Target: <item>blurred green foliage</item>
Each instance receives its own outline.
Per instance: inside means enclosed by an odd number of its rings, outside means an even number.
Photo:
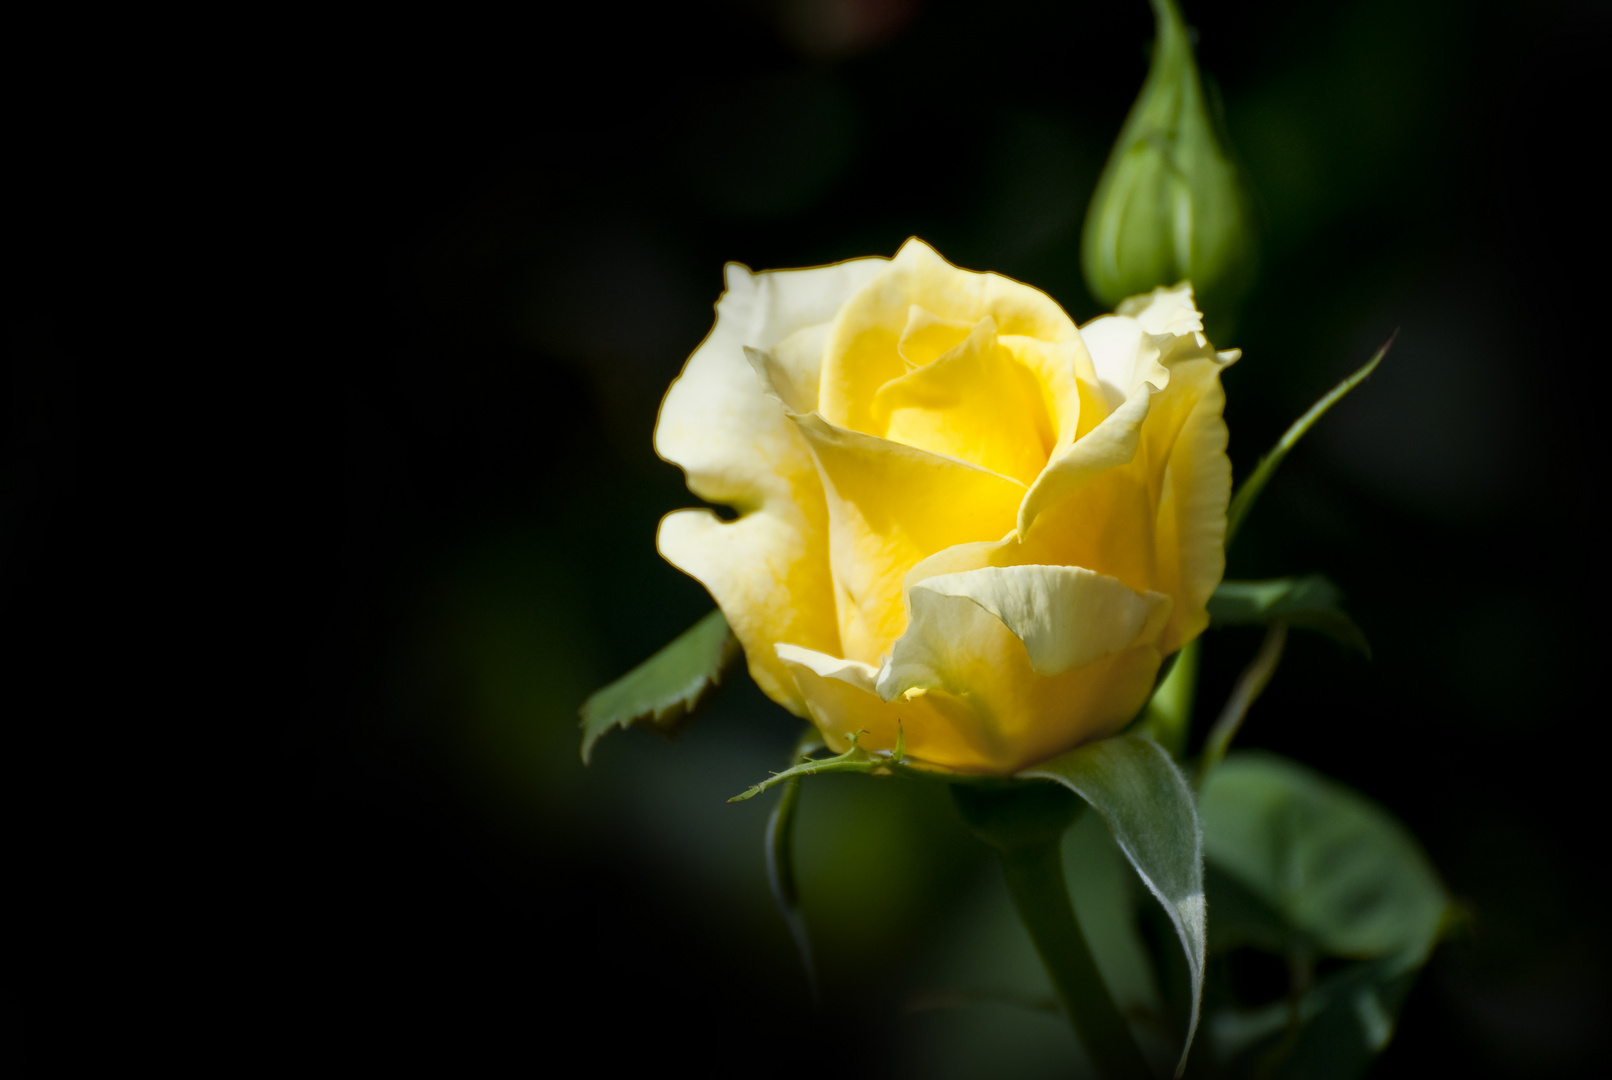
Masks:
[[[1270,1002],[1240,1000],[1232,986],[1222,984],[1208,1022],[1209,1053],[1232,1069],[1215,1075],[1359,1077],[1389,1043],[1400,1007],[1451,914],[1450,901],[1420,846],[1393,817],[1357,793],[1310,770],[1273,755],[1238,753],[1229,756],[1205,781],[1201,798],[1206,857],[1212,869],[1212,947],[1222,957],[1250,947],[1279,956],[1289,969],[1286,995]],[[1319,975],[1317,964],[1329,958],[1353,961]]]

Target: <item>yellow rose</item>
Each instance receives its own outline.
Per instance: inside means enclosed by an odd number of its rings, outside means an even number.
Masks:
[[[1230,478],[1219,373],[1237,354],[1215,352],[1205,339],[1189,286],[1155,290],[1080,328],[1046,294],[1000,275],[959,270],[915,238],[893,257],[758,274],[730,263],[716,323],[665,397],[654,434],[657,453],[682,467],[694,494],[737,511],[730,522],[705,509],[672,512],[661,522],[657,542],[663,557],[707,586],[743,646],[752,676],[768,697],[818,725],[831,749],[843,750],[856,732],[864,749],[893,749],[900,726],[909,756],[962,771],[1008,773],[1118,730],[1146,701],[1162,660],[1206,627],[1206,602],[1221,577]]]

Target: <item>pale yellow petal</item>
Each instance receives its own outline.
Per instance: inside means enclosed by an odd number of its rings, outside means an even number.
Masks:
[[[1170,594],[1176,605],[1161,643],[1166,653],[1180,646],[1206,626],[1205,603],[1224,570],[1223,536],[1231,483],[1219,375],[1226,362],[1191,336],[1169,339],[1172,348],[1159,361],[1170,372],[1166,387],[1154,394],[1147,382],[1092,435],[1076,443],[1075,451],[1113,424],[1112,438],[1094,446],[1090,456],[1072,455],[1068,463],[1054,463],[1028,496],[1015,549],[994,554],[996,564],[1044,563],[1082,566],[1117,578],[1136,590]],[[1146,406],[1138,424],[1136,406]]]
[[[914,564],[903,578],[903,596],[908,597],[915,585],[930,578],[990,566],[1015,565],[1011,557],[1018,551],[1018,534],[1016,528],[997,541],[981,541],[948,547]]]
[[[746,346],[744,352],[763,390],[789,412],[805,413],[815,411],[817,404],[822,342],[827,336],[828,324],[818,324],[791,335],[772,349],[765,350]]]
[[[691,490],[704,499],[736,508],[740,519],[724,523],[708,511],[684,511],[663,519],[657,542],[666,559],[703,583],[721,606],[743,647],[758,685],[775,700],[800,714],[805,706],[771,647],[781,639],[830,650],[839,648],[834,596],[828,564],[827,511],[811,451],[778,402],[766,393],[744,352],[747,345],[786,358],[792,376],[809,383],[810,328],[830,322],[848,297],[881,272],[888,260],[862,259],[827,267],[755,274],[733,263],[727,267],[727,289],[718,304],[715,326],[668,391],[655,430],[655,448],[662,457],[682,467]]]
[[[1119,408],[1151,371],[1151,361],[1156,361],[1158,349],[1152,346],[1137,320],[1110,315],[1097,318],[1081,327],[1082,339],[1091,358],[1098,388],[1108,411]],[[1142,379],[1137,379],[1138,367],[1143,368]]]
[[[1024,641],[955,582],[967,573],[934,578],[911,589],[912,620],[880,674],[876,689],[892,702],[906,699],[917,690],[967,703],[972,710],[953,719],[974,725],[959,732],[959,742],[967,747],[971,756],[929,760],[956,768],[1006,773],[1118,730],[1145,702],[1162,657],[1153,639],[1159,631],[1163,598],[1139,598],[1145,615],[1138,626],[1111,630],[1108,640],[1093,639],[1064,649],[1069,655],[1098,654],[1096,658],[1047,677],[1036,672]],[[1101,586],[1086,597],[1107,600],[1108,586]],[[931,587],[936,581],[955,587],[953,593]],[[980,592],[991,592],[982,571],[972,572],[981,575]],[[1059,592],[1058,582],[1049,582],[1048,592]],[[1043,647],[1050,636],[1037,629]]]
[[[1146,641],[1157,641],[1169,617],[1171,598],[1158,592],[1138,593],[1116,579],[1076,566],[1020,565],[1008,567],[989,567],[928,578],[915,588],[948,596],[968,598],[995,617],[1024,642],[1032,668],[1041,676],[1054,675]]]
[[[1184,281],[1175,286],[1155,288],[1152,292],[1127,298],[1116,307],[1116,315],[1134,318],[1148,334],[1182,336],[1203,331],[1202,315],[1196,310],[1191,284]]]
[[[918,692],[886,702],[873,690],[877,668],[786,644],[775,647],[781,662],[791,674],[810,717],[818,727],[830,748],[841,753],[850,746],[850,735],[857,735],[857,745],[869,751],[893,751],[904,732],[905,753],[922,761],[976,770],[983,755],[966,737],[982,730],[969,704],[943,692]]]
[[[1105,411],[1116,409],[1146,382],[1161,390],[1168,378],[1167,370],[1158,362],[1161,355],[1173,347],[1173,337],[1192,336],[1197,341],[1202,328],[1201,317],[1194,307],[1190,285],[1184,283],[1172,289],[1163,288],[1121,302],[1115,315],[1098,317],[1080,328],[1081,337],[1089,354],[1098,389],[1106,405]]]
[[[1046,509],[1066,502],[1078,491],[1096,479],[1134,460],[1154,392],[1152,385],[1144,384],[1098,426],[1052,460],[1031,487],[1020,507],[1017,524],[1020,535],[1027,535],[1039,515]],[[1111,528],[1127,523],[1125,518],[1105,522],[1101,527]],[[1093,532],[1096,519],[1085,528]],[[1130,524],[1145,526],[1146,521],[1135,521]]]
[[[825,542],[826,520],[812,527],[802,515],[780,506],[725,523],[709,510],[682,510],[667,515],[660,523],[656,543],[664,558],[706,586],[745,649],[749,672],[765,694],[797,715],[804,715],[805,705],[771,647],[779,640],[794,641],[815,649],[836,651],[840,644]]]
[[[812,469],[809,455],[794,429],[760,387],[743,348],[770,350],[800,330],[832,321],[845,300],[888,266],[888,260],[871,258],[811,269],[754,274],[736,263],[726,266],[726,290],[718,302],[716,323],[668,390],[657,421],[653,445],[660,456],[684,469],[691,490],[704,499],[745,509],[761,504],[769,494],[788,495],[792,472]]]
[[[1179,375],[1182,391],[1195,384],[1202,387],[1197,395],[1182,393],[1177,400],[1166,392],[1159,419],[1182,417],[1171,439],[1171,423],[1154,423],[1144,436],[1149,442],[1158,439],[1149,456],[1167,456],[1157,518],[1158,570],[1153,586],[1176,598],[1176,610],[1162,643],[1166,653],[1176,650],[1208,627],[1207,602],[1224,575],[1226,523],[1232,484],[1231,464],[1226,454],[1228,434],[1223,418],[1224,396],[1219,374],[1226,361],[1223,357],[1197,359]]]
[[[1000,536],[1012,528],[1025,488],[1016,481],[971,464],[829,424],[817,414],[794,418],[816,458],[827,500],[832,574],[843,657],[876,664],[906,625],[901,590],[903,576],[913,564],[947,547]]]

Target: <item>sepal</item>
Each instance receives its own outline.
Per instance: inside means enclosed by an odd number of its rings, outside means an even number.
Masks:
[[[785,770],[775,774],[726,801],[730,803],[745,801],[779,784],[795,782],[804,777],[821,773],[856,773],[880,775],[889,775],[904,762],[904,730],[898,729],[895,751],[865,751],[858,744],[861,733],[848,733],[849,747],[845,752],[828,758],[814,759],[801,752],[802,761]]]
[[[1365,365],[1342,381],[1319,400],[1287,429],[1272,449],[1259,460],[1253,472],[1233,496],[1227,514],[1225,545],[1229,547],[1243,521],[1268,482],[1291,449],[1323,415],[1376,369],[1393,344],[1394,336],[1390,336]]]

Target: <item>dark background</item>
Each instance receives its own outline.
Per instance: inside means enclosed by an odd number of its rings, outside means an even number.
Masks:
[[[763,804],[722,802],[783,762],[797,725],[740,676],[678,742],[612,734],[585,770],[576,754],[579,702],[709,610],[708,597],[654,553],[657,518],[694,500],[649,444],[660,395],[709,327],[727,259],[765,270],[883,253],[918,234],[961,267],[998,270],[1047,290],[1081,321],[1098,313],[1077,268],[1080,226],[1099,168],[1144,75],[1151,22],[1146,3],[732,2],[637,8],[593,5],[477,24],[430,19],[222,30],[195,78],[143,68],[163,136],[146,138],[114,79],[100,89],[109,149],[86,167],[44,166],[12,338],[3,507],[16,858],[12,1060],[46,1075],[103,1055],[210,1067],[300,1064],[526,1070],[577,1052],[604,1067],[940,1076],[969,1066],[924,1057],[940,1021],[902,1009],[933,980],[964,909],[1001,886],[938,792],[823,779],[804,794],[800,873],[824,973],[823,1004],[815,1012],[762,875]],[[1328,571],[1376,648],[1370,664],[1301,634],[1240,741],[1290,754],[1362,789],[1406,820],[1473,918],[1471,932],[1435,954],[1378,1074],[1580,1075],[1604,1048],[1608,939],[1598,900],[1600,758],[1583,744],[1598,724],[1607,591],[1600,503],[1604,180],[1594,171],[1606,21],[1589,3],[1385,2],[1320,5],[1186,3],[1261,209],[1265,264],[1234,341],[1246,355],[1226,377],[1232,458],[1242,476],[1287,423],[1398,328],[1389,360],[1290,457],[1231,556],[1230,576]],[[99,208],[123,225],[64,251],[74,200],[44,198],[57,174],[119,192]],[[1208,637],[1199,711],[1213,714],[1258,639],[1229,631]],[[150,301],[118,328],[100,298],[139,289]],[[1018,1055],[990,1072],[1058,1076],[1061,1059]]]

